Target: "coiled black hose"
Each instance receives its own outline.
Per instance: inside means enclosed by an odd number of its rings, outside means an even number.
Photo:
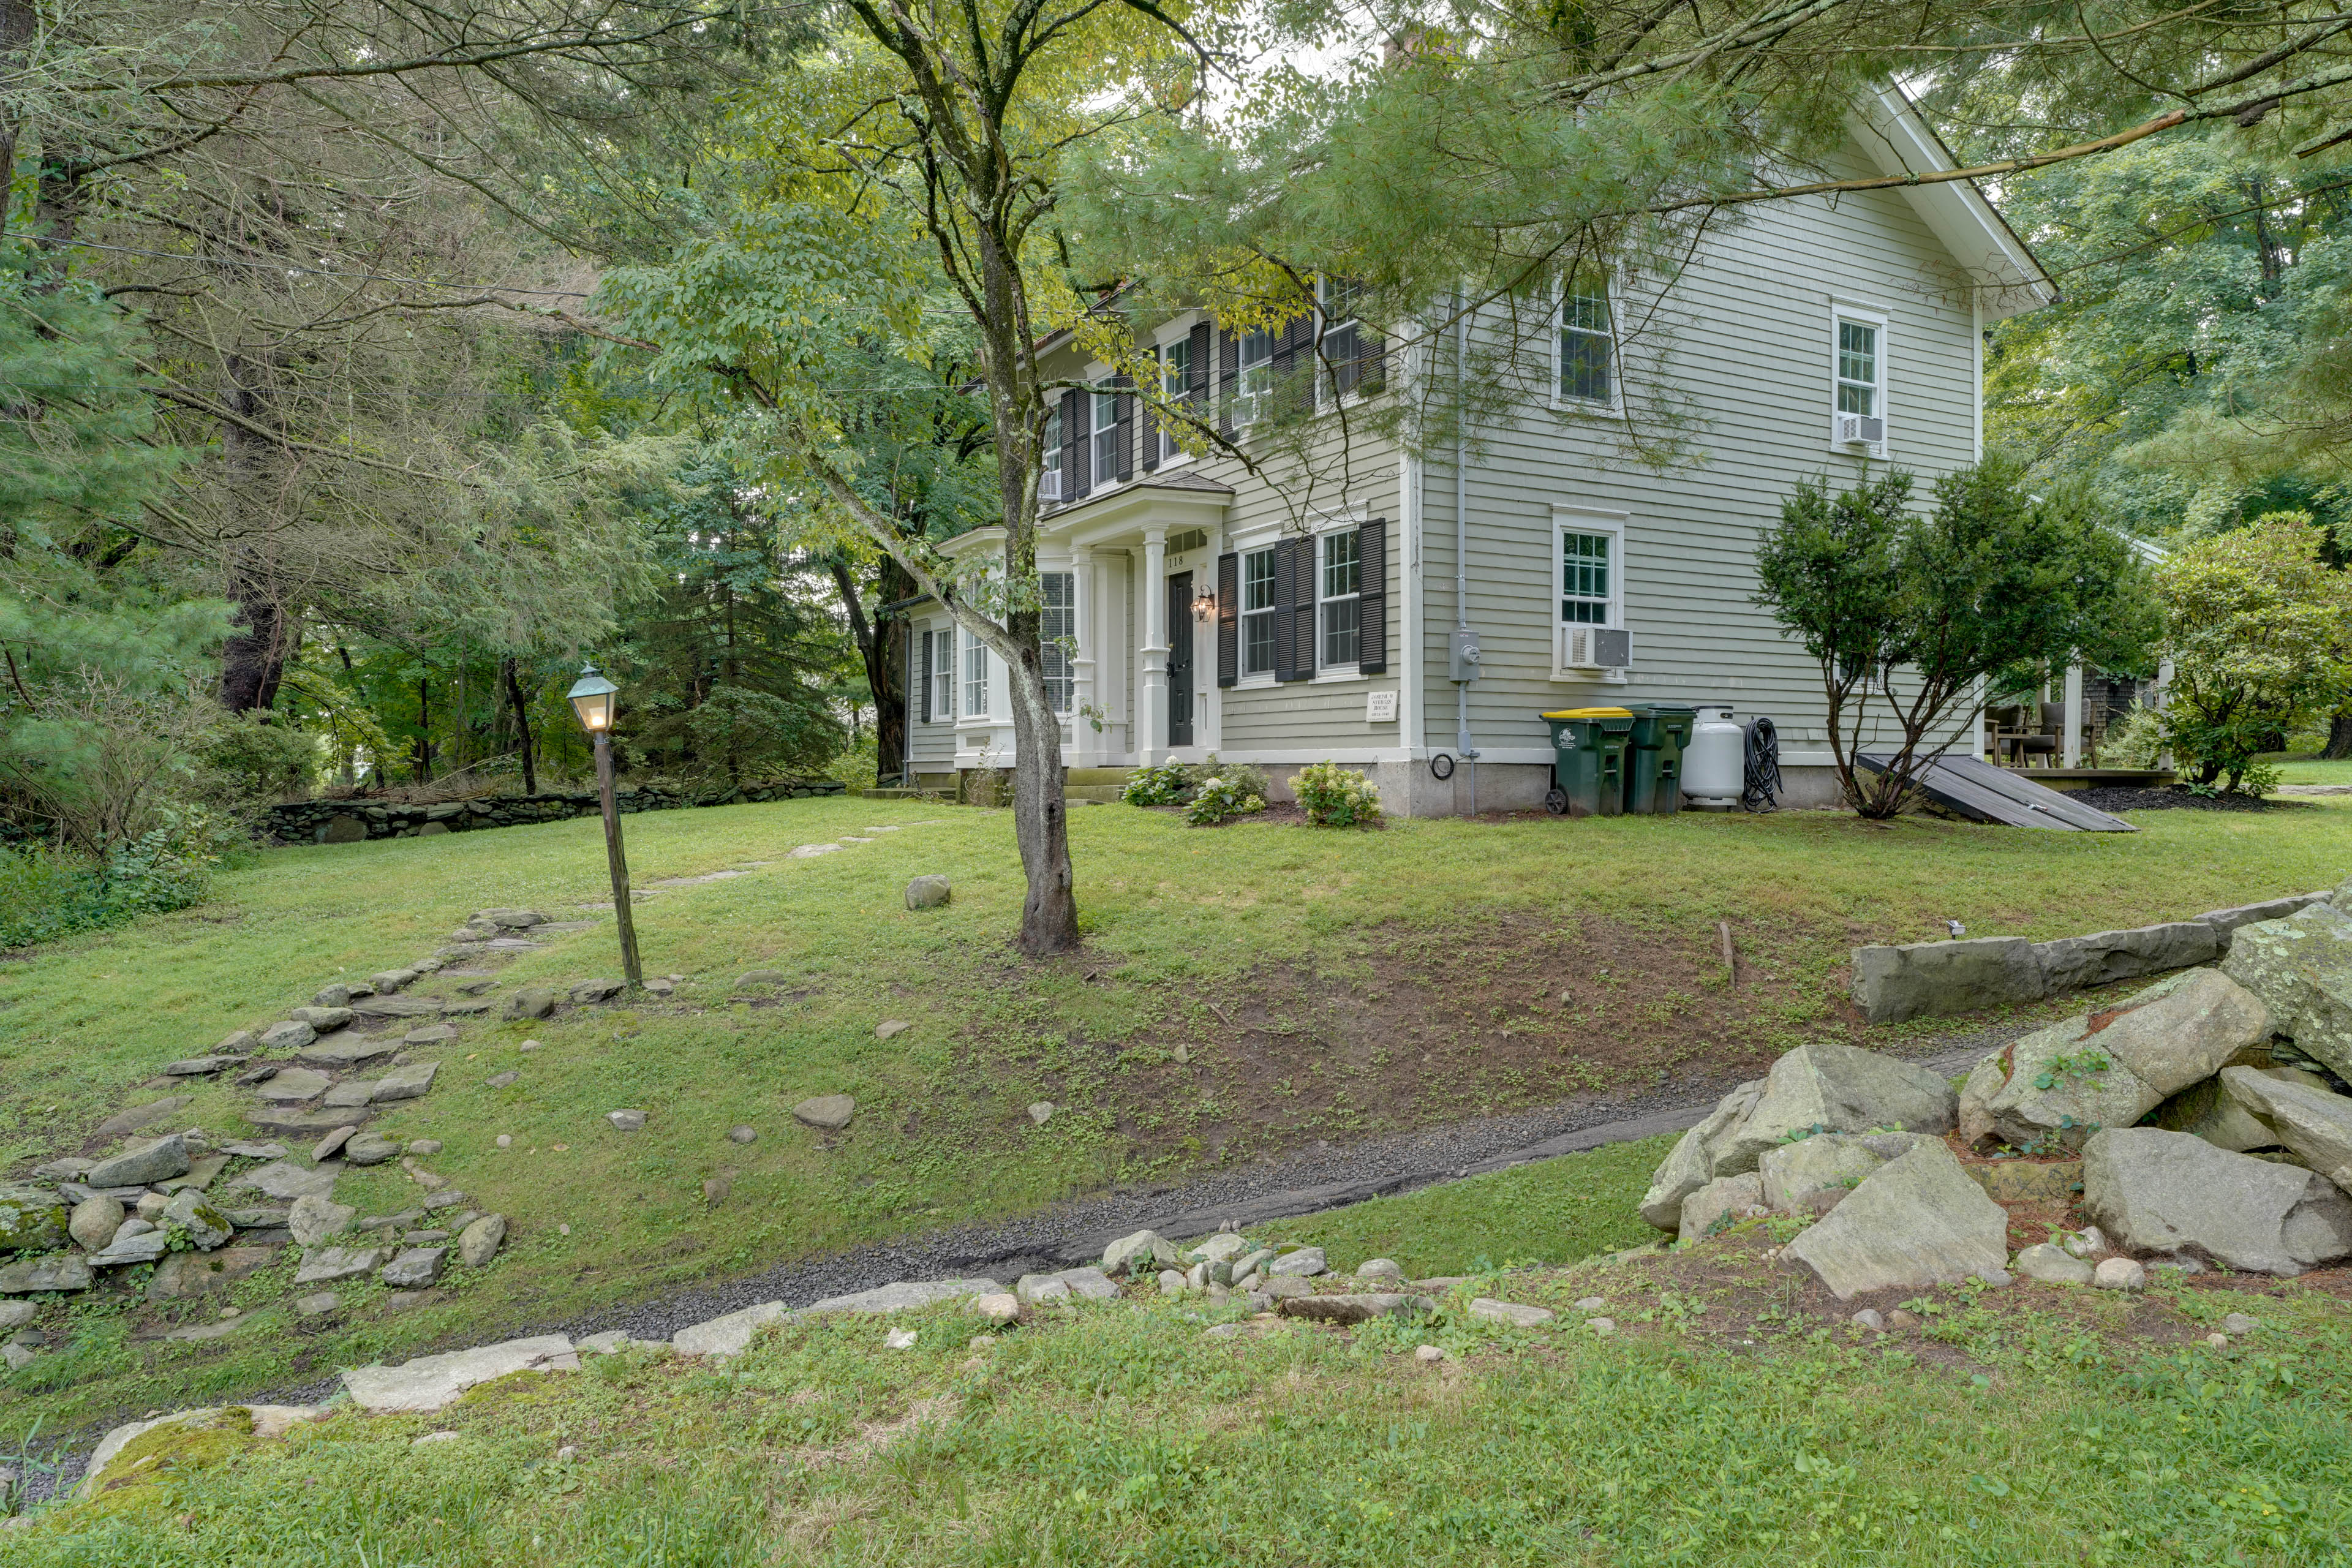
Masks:
[[[1777,809],[1777,794],[1781,785],[1777,732],[1770,718],[1758,715],[1744,723],[1744,785],[1741,799],[1742,808],[1752,813],[1767,813]]]

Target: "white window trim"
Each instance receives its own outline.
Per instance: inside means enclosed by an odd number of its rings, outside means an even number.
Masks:
[[[1099,412],[1097,405],[1090,401],[1087,442],[1089,482],[1089,498],[1118,487],[1123,482],[1117,477],[1115,462],[1109,474],[1102,473],[1098,459],[1105,427],[1097,422]],[[1087,377],[1089,398],[1110,397],[1115,415],[1118,388],[1103,388],[1113,374],[1109,366],[1098,364],[1090,367]]]
[[[959,728],[989,726],[995,720],[992,711],[996,685],[993,668],[994,655],[973,633],[958,626],[955,646],[957,651],[955,708]],[[983,661],[982,678],[983,706],[980,713],[970,713],[970,660],[976,647]]]
[[[1316,412],[1320,415],[1358,407],[1372,395],[1360,391],[1360,384],[1334,400],[1325,395],[1331,389],[1324,378],[1331,370],[1322,353],[1325,335],[1334,325],[1324,307],[1325,289],[1329,275],[1317,273],[1316,298],[1313,313],[1314,335],[1305,349],[1314,360],[1312,368]],[[1353,321],[1358,326],[1360,353],[1364,323],[1360,314],[1339,319],[1339,326]]]
[[[1071,631],[1065,654],[1066,673],[1065,677],[1069,691],[1069,707],[1055,710],[1066,724],[1077,717],[1078,665],[1085,647],[1083,630],[1078,622],[1076,569],[1075,564],[1041,563],[1039,566],[1041,631],[1044,616],[1054,613],[1043,604],[1042,582],[1047,576],[1062,576],[1070,579],[1071,603],[1065,607],[1070,617]],[[1045,647],[1058,646],[1058,638],[1049,644],[1041,637],[1041,656]],[[1051,677],[1047,682],[1050,694]]]
[[[957,655],[961,633],[950,617],[933,627],[932,657],[934,663],[930,675],[934,699],[934,711],[926,718],[926,723],[953,723],[961,717],[961,699]],[[943,672],[939,667],[942,643],[946,652],[946,668]],[[943,700],[948,711],[942,714],[936,710]]]
[[[1831,300],[1827,335],[1828,386],[1826,408],[1827,443],[1832,452],[1851,458],[1860,451],[1880,460],[1888,458],[1895,426],[1892,416],[1893,347],[1889,315],[1884,307],[1834,299]],[[1837,398],[1841,377],[1839,372],[1839,322],[1847,321],[1873,327],[1876,333],[1876,402],[1879,416],[1884,422],[1885,438],[1875,444],[1849,444],[1837,441]]]
[[[1555,411],[1579,413],[1590,416],[1622,416],[1623,412],[1623,365],[1622,339],[1618,330],[1618,301],[1614,279],[1604,275],[1602,284],[1609,312],[1611,353],[1610,371],[1611,396],[1605,400],[1568,397],[1559,389],[1564,368],[1565,288],[1557,288],[1550,318],[1549,342],[1550,367],[1548,386],[1548,405]]]
[[[1564,662],[1566,639],[1559,608],[1565,592],[1562,537],[1567,532],[1610,535],[1612,541],[1607,629],[1624,630],[1625,539],[1631,514],[1623,511],[1557,504],[1552,507],[1550,590],[1544,613],[1549,630],[1551,677],[1554,680],[1623,679],[1622,672],[1594,666],[1570,666]]]
[[[1199,321],[1201,312],[1192,311],[1184,313],[1163,324],[1153,344],[1155,364],[1162,366],[1157,373],[1161,378],[1159,390],[1163,400],[1166,396],[1164,365],[1167,350],[1175,343],[1189,341],[1192,327]],[[1160,472],[1195,462],[1195,455],[1171,444],[1166,428],[1163,425],[1154,435],[1163,447],[1156,467]],[[1214,363],[1217,353],[1215,333],[1213,329],[1210,340],[1207,386],[1211,399],[1214,396]]]
[[[1313,675],[1309,679],[1313,682],[1369,679],[1360,673],[1360,660],[1326,666],[1322,659],[1323,639],[1321,607],[1328,601],[1322,591],[1324,564],[1321,543],[1325,538],[1342,532],[1360,531],[1366,519],[1362,514],[1320,522],[1314,531],[1311,569],[1314,574]],[[1359,538],[1359,589],[1356,597],[1359,606],[1359,647],[1361,641],[1361,545]]]
[[[1236,435],[1245,431],[1257,422],[1259,415],[1254,406],[1245,414],[1240,401],[1242,395],[1237,387],[1246,382],[1251,364],[1240,358],[1251,335],[1262,335],[1266,338],[1268,352],[1266,359],[1256,363],[1266,366],[1270,381],[1274,333],[1269,331],[1260,334],[1242,333],[1236,346],[1235,392],[1232,416]]]

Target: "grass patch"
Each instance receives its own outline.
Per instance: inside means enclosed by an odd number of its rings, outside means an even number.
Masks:
[[[2275,754],[2263,759],[2279,767],[2281,783],[2352,784],[2352,760],[2331,760],[2315,756],[2290,757]]]
[[[2288,1284],[2271,1295],[2168,1284],[2145,1299],[2039,1288],[1932,1293],[1926,1328],[1877,1339],[1832,1315],[1780,1308],[1731,1260],[1712,1285],[1688,1273],[1668,1279],[1641,1262],[1488,1282],[1518,1300],[1605,1297],[1621,1331],[1599,1338],[1572,1311],[1547,1330],[1505,1331],[1449,1309],[1420,1324],[1384,1322],[1349,1333],[1280,1321],[1217,1340],[1176,1304],[1088,1307],[966,1346],[976,1323],[950,1308],[898,1319],[788,1322],[723,1369],[624,1354],[572,1374],[515,1374],[436,1415],[369,1418],[346,1411],[278,1440],[220,1444],[153,1467],[103,1504],[59,1510],[8,1538],[11,1568],[293,1568],[299,1564],[2341,1564],[2352,1522],[2352,1342],[2339,1300]],[[2218,1351],[2193,1335],[2237,1307],[2263,1320],[2255,1335]],[[1405,1352],[1430,1342],[1454,1359],[1433,1367]],[[919,1331],[911,1349],[884,1347],[892,1327]]]
[[[2135,836],[2024,833],[1917,819],[1879,827],[1832,814],[1490,822],[1400,821],[1380,835],[1326,833],[1258,821],[1198,833],[1171,816],[1113,806],[1074,812],[1071,828],[1088,951],[1075,962],[1024,966],[1009,951],[1024,890],[1008,814],[843,797],[634,816],[626,826],[638,886],[750,866],[748,875],[658,890],[636,917],[647,972],[689,977],[671,1002],[572,1009],[541,1024],[465,1023],[431,1096],[390,1108],[377,1127],[446,1143],[428,1166],[514,1224],[507,1254],[426,1306],[391,1314],[373,1284],[349,1289],[340,1317],[299,1324],[289,1314],[290,1259],[200,1303],[152,1305],[124,1290],[48,1310],[41,1326],[58,1351],[0,1379],[0,1425],[68,1424],[198,1401],[583,1315],[609,1303],[917,1229],[1004,1215],[1115,1182],[1160,1182],[1319,1137],[1344,1139],[1484,1110],[1741,1071],[1812,1034],[1866,1037],[1842,1013],[1845,954],[1854,942],[1936,938],[1953,917],[1977,933],[2044,937],[2160,920],[2335,883],[2351,865],[2345,802],[2260,815],[2150,812]],[[163,1090],[153,1070],[307,1000],[320,985],[433,952],[474,909],[520,904],[573,916],[607,893],[599,825],[577,821],[472,834],[284,849],[219,876],[210,902],[0,962],[0,1169],[11,1173],[79,1145],[104,1115]],[[499,992],[615,972],[609,922],[558,939],[498,972]],[[1560,1256],[1524,1237],[1617,1223],[1557,1194],[1557,1215],[1486,1247],[1495,1256]],[[394,1164],[347,1175],[338,1198],[384,1214],[420,1195]],[[235,1131],[246,1100],[221,1082],[200,1084],[174,1124]],[[798,1127],[791,1105],[833,1091],[857,1098],[857,1121],[838,1136]],[[156,1336],[228,1301],[247,1326],[202,1345]],[[927,871],[952,877],[954,903],[919,915],[901,907],[904,881]],[[1743,969],[1735,990],[1712,968],[1717,920],[1733,923]],[[732,979],[753,966],[784,972],[782,989],[740,995]],[[798,844],[868,837],[818,858],[789,858]],[[616,1132],[605,1111],[647,1110],[645,1131]],[[1947,1026],[1926,1022],[1865,1034],[1874,1042]],[[1042,1128],[1023,1109],[1042,1099],[1063,1109]],[[714,1175],[733,1188],[715,1210],[703,1198]],[[915,1027],[884,1043],[874,1027],[892,1017]],[[743,1121],[761,1133],[749,1148],[724,1138]]]
[[[1413,1278],[1472,1274],[1516,1265],[1571,1262],[1654,1241],[1660,1235],[1633,1211],[1654,1172],[1679,1135],[1668,1134],[1577,1153],[1253,1229],[1265,1241],[1323,1247],[1334,1270],[1348,1271],[1372,1257],[1392,1258]]]

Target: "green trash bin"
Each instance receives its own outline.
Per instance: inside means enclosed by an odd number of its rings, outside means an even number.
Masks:
[[[1636,815],[1670,815],[1682,809],[1682,755],[1692,736],[1697,708],[1677,704],[1634,702],[1623,705],[1634,716],[1627,767],[1627,813]]]
[[[1626,798],[1626,758],[1636,719],[1629,709],[1606,707],[1560,710],[1541,715],[1550,727],[1554,756],[1555,784],[1544,801],[1548,811],[1575,816],[1622,815]]]

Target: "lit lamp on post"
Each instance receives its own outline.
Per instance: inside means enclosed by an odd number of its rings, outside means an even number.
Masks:
[[[585,665],[567,695],[583,724],[593,738],[605,837],[625,979],[630,988],[641,987],[642,974],[634,930],[630,890],[617,810],[610,740],[617,688],[590,663]]]

